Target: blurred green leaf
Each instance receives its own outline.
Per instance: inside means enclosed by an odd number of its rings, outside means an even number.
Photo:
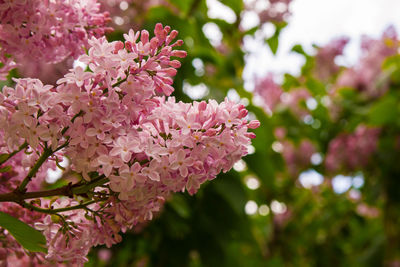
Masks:
[[[307,79],[306,84],[307,88],[310,90],[313,95],[325,95],[326,93],[325,85],[321,82],[316,79],[309,77],[311,78]]]
[[[275,55],[277,52],[279,44],[279,33],[277,34],[275,33],[274,35],[266,40],[266,42],[270,48],[272,53]]]
[[[187,203],[182,195],[176,194],[173,198],[169,203],[170,206],[183,218],[188,218],[190,215],[190,211],[191,211]]]
[[[370,109],[368,118],[369,116],[369,121],[371,124],[379,126],[395,124],[398,120],[399,116],[398,107],[398,102],[396,98],[390,95],[387,95],[387,96],[379,100],[375,103],[374,103]]]
[[[297,44],[293,46],[291,50],[292,51],[305,56],[306,57],[308,57],[307,53],[305,52],[303,48],[300,44]]]
[[[171,4],[172,3],[182,11],[183,13],[187,14],[192,6],[193,2],[193,1],[197,1],[195,0],[171,0]]]
[[[221,0],[221,2],[231,8],[237,14],[239,14],[241,12],[243,5],[243,1],[241,0]]]

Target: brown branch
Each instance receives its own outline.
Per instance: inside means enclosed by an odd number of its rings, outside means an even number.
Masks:
[[[0,194],[0,202],[13,202],[20,203],[27,199],[32,199],[45,197],[60,196],[64,196],[73,197],[73,195],[79,195],[87,193],[88,191],[109,181],[103,174],[97,178],[86,184],[74,184],[76,185],[69,184],[65,186],[58,188],[50,190],[39,191],[33,192],[22,192],[17,189],[10,193]]]

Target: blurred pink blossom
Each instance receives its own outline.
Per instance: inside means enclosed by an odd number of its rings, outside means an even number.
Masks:
[[[351,87],[356,89],[361,92],[363,92],[372,97],[376,97],[387,91],[387,83],[379,84],[380,80],[382,78],[382,64],[387,57],[398,54],[398,37],[394,27],[389,27],[382,35],[381,39],[375,40],[366,36],[363,37],[361,47],[362,51],[362,55],[358,63],[353,67],[346,70],[340,75],[334,88],[335,90],[341,87]]]
[[[292,1],[293,0],[272,0],[268,1],[268,6],[264,9],[260,10],[256,8],[256,7],[258,3],[256,2],[266,2],[262,0],[255,0],[253,1],[247,1],[249,2],[246,6],[247,11],[248,10],[254,10],[257,14],[259,18],[261,24],[263,24],[267,22],[271,22],[276,23],[283,22],[287,20],[291,13],[290,12],[289,6]]]
[[[329,79],[338,72],[340,68],[335,62],[336,57],[343,54],[343,51],[349,40],[348,38],[344,37],[338,38],[333,40],[325,46],[319,48],[315,57],[316,62],[315,63],[315,74],[318,79],[325,81]]]
[[[354,171],[358,168],[366,166],[371,156],[377,148],[377,145],[380,129],[376,128],[370,128],[364,125],[359,125],[353,134],[341,134],[332,140],[329,144],[325,162],[325,165],[328,171],[332,172],[345,171]]]
[[[283,141],[283,148],[282,155],[286,163],[290,175],[296,177],[299,172],[309,166],[311,157],[316,151],[315,147],[312,142],[304,138],[297,147],[291,142],[287,141]]]
[[[263,106],[266,110],[268,113],[272,113],[274,110],[277,104],[281,102],[280,98],[283,92],[283,91],[279,85],[274,81],[273,76],[272,74],[268,74],[268,75],[260,79],[256,79],[256,86],[255,84],[254,94],[261,97]]]
[[[86,0],[82,1],[74,0],[56,0],[52,1],[30,0],[17,0],[15,1],[3,1],[0,4],[0,55],[4,65],[1,70],[2,74],[0,78],[4,78],[10,67],[16,67],[16,64],[22,65],[26,62],[33,61],[37,61],[49,63],[56,63],[60,62],[69,56],[76,57],[84,53],[84,48],[88,45],[87,40],[93,36],[100,37],[111,29],[105,26],[109,19],[107,12],[101,13],[99,9],[101,5],[95,0]],[[11,59],[3,61],[6,54],[11,55]]]

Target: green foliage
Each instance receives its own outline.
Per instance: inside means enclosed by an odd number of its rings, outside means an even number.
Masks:
[[[399,106],[398,99],[394,96],[388,95],[381,99],[372,105],[370,109],[368,114],[370,123],[374,125],[380,126],[389,125],[389,126],[398,123],[399,113]]]
[[[275,31],[273,35],[265,40],[271,50],[271,52],[275,55],[277,52],[279,45],[279,38],[281,31],[287,24],[285,23],[275,23]]]
[[[27,250],[33,252],[42,252],[47,253],[46,240],[42,233],[21,221],[12,216],[11,216],[4,212],[0,212],[0,227],[5,229],[15,238],[17,242]]]

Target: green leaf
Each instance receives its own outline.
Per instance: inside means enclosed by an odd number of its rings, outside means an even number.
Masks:
[[[292,51],[302,55],[306,57],[308,57],[307,53],[305,52],[303,48],[300,44],[297,44],[293,46],[291,50]]]
[[[279,38],[281,30],[287,26],[287,23],[283,22],[281,23],[275,23],[275,30],[274,34],[270,38],[266,39],[266,42],[270,48],[273,54],[275,55],[277,52],[279,44]]]
[[[187,14],[193,4],[193,1],[183,0],[172,0],[171,3],[172,3],[178,8],[185,14]]]
[[[243,5],[243,1],[241,0],[222,0],[221,2],[229,7],[237,14],[239,14],[242,10]]]
[[[369,120],[371,124],[380,126],[383,125],[390,125],[395,124],[398,118],[397,103],[397,101],[395,97],[388,95],[380,100],[371,107],[369,114]]]
[[[10,154],[5,153],[4,154],[0,154],[0,163],[2,163],[6,161],[8,159],[9,155]]]
[[[388,57],[384,62],[382,66],[384,75],[383,75],[385,79],[386,77],[384,76],[389,76],[393,82],[394,81],[396,83],[400,83],[400,55],[396,55],[394,56]]]
[[[297,78],[290,74],[286,73],[284,75],[284,80],[282,84],[282,87],[287,91],[291,88],[299,87],[300,86],[300,82],[297,79]]]
[[[12,170],[12,166],[7,166],[0,168],[0,173],[8,172]]]
[[[327,92],[324,84],[321,82],[315,79],[310,77],[306,82],[306,84],[307,88],[311,91],[313,95],[325,95]]]
[[[20,244],[26,249],[32,252],[42,252],[47,253],[46,240],[42,233],[21,221],[10,215],[4,212],[0,212],[0,226],[7,230],[16,240]]]
[[[273,36],[266,40],[267,43],[271,50],[274,55],[276,54],[278,49],[279,43],[279,34],[274,34]]]
[[[183,218],[189,218],[191,212],[190,208],[182,195],[174,195],[173,199],[169,202],[170,206],[177,212],[177,214]]]
[[[218,180],[213,183],[217,191],[229,204],[235,212],[239,215],[244,213],[244,207],[247,200],[246,195],[238,174],[232,171],[227,174],[220,174]]]

